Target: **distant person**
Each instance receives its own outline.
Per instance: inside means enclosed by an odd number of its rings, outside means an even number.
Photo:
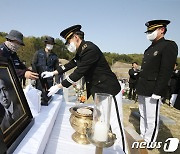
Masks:
[[[13,96],[10,95],[9,90],[8,90],[5,82],[1,79],[0,80],[0,100],[1,108],[3,105],[5,113],[1,123],[1,129],[4,131],[8,128],[17,120],[23,115],[23,110],[21,106],[21,105],[16,102],[13,102],[12,99]]]
[[[179,110],[180,110],[180,84],[178,84],[179,86],[178,85],[179,90],[178,88],[178,93],[176,94],[174,94],[171,96],[176,95],[174,101],[172,105],[173,105],[173,107]],[[179,80],[179,82],[180,82],[180,81]]]
[[[180,77],[180,71],[178,70],[177,69],[178,63],[175,63],[174,69],[171,76],[169,83],[168,87],[169,85],[169,98],[171,98],[172,94],[177,94],[178,93],[177,88],[178,81]]]
[[[175,81],[176,83],[175,89],[172,90],[174,90],[173,93],[174,94],[171,94],[170,100],[170,104],[175,108],[179,110],[180,110],[180,81],[180,76],[178,75],[177,74],[175,75],[179,76],[178,79],[177,77]]]
[[[171,76],[170,80],[169,80],[167,89],[165,89],[166,91],[166,96],[162,98],[162,103],[166,103],[166,100],[169,100],[169,106],[172,105],[173,107],[174,103],[174,96],[178,94],[177,85],[178,81],[180,77],[180,73],[179,70],[177,70],[178,63],[176,62],[174,66],[174,69]]]
[[[131,99],[136,101],[136,86],[138,78],[139,71],[138,67],[138,63],[137,62],[133,62],[132,64],[132,68],[130,69],[128,73],[129,73],[130,78],[129,79],[129,90],[128,99]]]
[[[174,68],[176,62],[178,51],[178,47],[174,41],[166,40],[164,36],[167,30],[167,25],[171,22],[168,20],[153,20],[149,21],[145,24],[147,27],[147,31],[145,32],[148,40],[152,42],[150,46],[145,50],[138,81],[137,88],[138,100],[139,104],[140,118],[140,132],[143,139],[147,142],[154,142],[156,141],[159,129],[159,115],[161,100],[166,94],[166,89]]]
[[[41,49],[35,52],[32,62],[32,68],[36,73],[40,74],[45,71],[55,71],[59,66],[59,61],[57,55],[53,52],[53,48],[55,44],[54,38],[49,36],[47,36],[44,41],[45,45],[45,48],[43,49]],[[52,85],[53,87],[53,76],[51,77],[46,79],[40,78],[36,83],[36,88],[42,91],[42,99],[41,101],[42,105],[48,104],[47,103],[49,99],[47,96],[47,91]]]
[[[175,100],[176,96],[177,98],[178,90],[178,81],[180,77],[180,73],[179,70],[177,70],[178,63],[175,63],[174,69],[172,73],[171,77],[168,83],[168,89],[166,90],[167,92],[165,97],[163,97],[162,102],[165,103],[166,103],[166,100],[169,100],[169,106],[172,105],[170,106],[174,106]]]
[[[2,44],[0,46],[0,57],[4,57],[11,60],[14,66],[16,73],[20,80],[24,77],[28,79],[32,79],[34,80],[38,79],[38,74],[31,71],[27,69],[25,65],[21,62],[16,52],[20,47],[25,45],[23,41],[23,34],[20,32],[16,30],[11,30],[9,34],[6,37],[6,41]]]

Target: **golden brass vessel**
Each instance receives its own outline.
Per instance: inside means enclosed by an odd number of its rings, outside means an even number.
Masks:
[[[76,142],[80,144],[88,144],[90,143],[87,138],[86,135],[86,130],[87,128],[91,128],[92,126],[93,114],[93,108],[85,106],[73,106],[75,107],[71,107],[69,110],[71,113],[70,119],[70,123],[73,128],[76,132],[72,135],[72,139]],[[87,109],[91,110],[92,112],[91,114],[84,114],[77,112],[78,108],[79,110],[80,108]]]

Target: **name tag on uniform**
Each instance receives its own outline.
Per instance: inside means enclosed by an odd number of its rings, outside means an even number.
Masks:
[[[159,52],[160,51],[156,51],[152,54],[155,56],[157,56]]]

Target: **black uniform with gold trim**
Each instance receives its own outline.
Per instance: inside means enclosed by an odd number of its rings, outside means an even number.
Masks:
[[[72,83],[77,81],[84,76],[86,84],[87,94],[88,98],[91,94],[94,98],[95,93],[107,93],[113,95],[113,101],[111,111],[111,127],[115,134],[116,132],[117,138],[115,145],[114,143],[115,149],[120,148],[119,151],[127,151],[126,147],[125,136],[123,128],[123,125],[120,116],[121,110],[119,110],[119,105],[121,105],[119,101],[118,103],[116,97],[120,99],[120,93],[121,88],[116,76],[111,70],[103,54],[99,48],[94,44],[93,43],[88,41],[84,41],[84,32],[81,31],[81,25],[74,25],[62,31],[59,35],[66,39],[66,43],[64,44],[68,44],[68,47],[70,51],[74,52],[75,47],[76,49],[76,54],[74,58],[67,64],[58,68],[57,70],[59,74],[61,74],[67,71],[76,66],[77,66],[73,73],[71,74],[64,80],[61,83],[63,87],[69,87]],[[73,36],[78,36],[77,40],[75,40],[78,42],[74,48],[73,45],[74,42],[70,40],[72,39],[73,41]]]
[[[95,93],[105,93],[112,94],[114,97],[119,92],[121,88],[116,76],[111,70],[103,54],[99,48],[94,44],[92,42],[86,41],[83,40],[80,45],[74,58],[67,64],[62,67],[60,67],[57,69],[59,73],[60,74],[61,74],[77,66],[77,67],[74,71],[66,80],[62,81],[62,85],[65,87],[69,87],[71,84],[71,80],[75,82],[79,80],[80,78],[84,76],[85,78],[87,93],[87,97],[89,97],[92,93],[93,97]]]
[[[147,38],[153,43],[145,50],[138,81],[137,88],[138,99],[140,116],[140,135],[147,143],[156,141],[159,129],[159,118],[160,110],[161,98],[165,96],[168,85],[169,80],[173,71],[177,56],[178,52],[178,47],[174,41],[166,40],[165,41],[164,36],[167,30],[167,25],[171,22],[168,20],[153,20],[146,23],[147,29],[146,34],[147,32]]]
[[[142,62],[141,71],[139,75],[139,78],[137,86],[137,94],[145,96],[150,96],[154,94],[161,96],[165,96],[166,95],[166,91],[168,84],[168,82],[170,78],[174,68],[174,64],[176,63],[176,60],[178,52],[178,48],[175,42],[174,41],[166,40],[162,37],[161,39],[154,43],[154,42],[146,49],[144,53],[144,57]]]

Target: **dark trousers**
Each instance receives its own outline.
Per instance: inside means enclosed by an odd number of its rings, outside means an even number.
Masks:
[[[129,83],[129,89],[130,87],[128,97],[130,99],[136,100],[136,93],[135,84],[133,83]]]

